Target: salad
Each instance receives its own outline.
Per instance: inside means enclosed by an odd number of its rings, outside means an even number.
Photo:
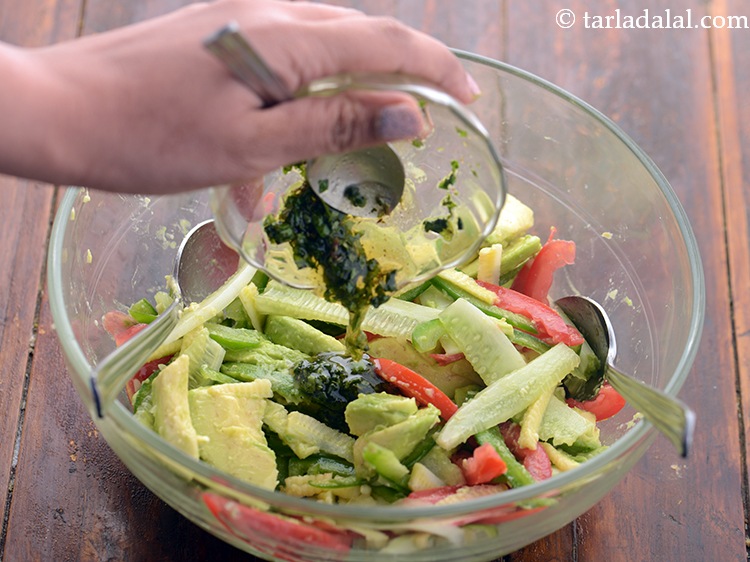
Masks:
[[[509,195],[496,227],[472,262],[415,286],[409,286],[363,313],[360,324],[368,339],[364,356],[348,355],[343,339],[350,319],[346,307],[305,290],[291,288],[275,282],[245,263],[216,293],[186,309],[172,335],[128,383],[127,392],[136,418],[175,447],[233,476],[266,489],[327,503],[373,505],[438,505],[525,486],[571,469],[604,450],[596,423],[621,410],[625,401],[596,375],[600,364],[576,328],[547,299],[555,271],[574,262],[574,242],[556,239],[554,228],[546,241],[533,234],[533,209]],[[172,297],[160,292],[134,303],[127,311],[109,312],[103,324],[119,345],[148,324],[169,305]],[[237,509],[249,510],[261,522],[272,515],[206,492],[205,502],[221,521],[238,515]],[[279,521],[267,520],[269,532]]]

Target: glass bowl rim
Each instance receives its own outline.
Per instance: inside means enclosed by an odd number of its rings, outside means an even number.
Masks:
[[[164,441],[155,433],[138,422],[121,402],[108,414],[118,431],[123,430],[146,446],[196,474],[204,481],[213,481],[227,485],[241,494],[253,497],[274,507],[325,517],[401,522],[419,518],[445,518],[527,501],[536,497],[549,495],[596,476],[597,472],[655,433],[653,426],[645,420],[628,431],[605,451],[571,471],[562,472],[549,479],[534,484],[492,495],[443,506],[399,506],[398,510],[390,506],[366,506],[326,504],[260,488],[235,478],[189,456]],[[676,395],[685,381],[696,356],[704,322],[705,300],[705,282],[697,242],[684,209],[665,177],[647,154],[610,119],[587,103],[550,82],[522,69],[481,55],[454,49],[454,53],[461,58],[490,67],[524,80],[553,94],[578,108],[600,123],[613,134],[628,148],[654,179],[673,213],[686,246],[694,291],[691,318],[687,343],[676,368],[664,390],[671,395]],[[58,338],[71,368],[87,387],[91,367],[76,340],[65,308],[61,272],[62,247],[69,216],[80,188],[71,186],[64,194],[53,225],[49,246],[47,273],[50,306]]]

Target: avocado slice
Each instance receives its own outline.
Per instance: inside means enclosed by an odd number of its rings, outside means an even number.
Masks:
[[[379,427],[386,427],[400,422],[417,413],[418,407],[415,399],[381,392],[380,393],[360,394],[358,398],[347,405],[345,412],[345,418],[351,434],[356,436],[360,436]]]
[[[369,443],[374,443],[391,450],[397,459],[401,461],[420,443],[425,439],[430,429],[439,422],[440,412],[436,407],[430,405],[419,410],[413,415],[395,424],[385,427],[378,427],[362,435],[355,441],[353,450],[354,458],[354,464],[357,475],[361,477],[373,477],[375,472],[370,464],[365,461],[363,452]]]
[[[181,355],[168,365],[152,380],[152,395],[154,422],[154,428],[160,436],[192,457],[198,458],[199,454],[197,433],[191,422],[191,418],[188,398],[189,360],[188,355]]]
[[[200,436],[199,441],[200,458],[212,465],[238,478],[267,489],[275,489],[278,481],[278,473],[275,452],[269,448],[262,428],[263,418],[268,398],[272,397],[271,382],[265,379],[259,379],[254,381],[224,384],[193,389],[189,393],[190,412],[195,429]]]

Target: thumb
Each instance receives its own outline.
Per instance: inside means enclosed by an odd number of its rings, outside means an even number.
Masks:
[[[416,99],[406,94],[391,92],[347,92],[335,96],[324,98],[304,98],[282,104],[265,112],[275,122],[276,127],[269,123],[268,129],[275,128],[275,134],[268,135],[266,148],[269,159],[276,160],[275,165],[283,165],[293,161],[305,160],[324,154],[344,152],[397,140],[415,138],[423,134],[426,127],[421,109]]]

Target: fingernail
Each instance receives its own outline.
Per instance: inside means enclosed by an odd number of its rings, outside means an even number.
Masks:
[[[467,72],[466,75],[467,82],[470,91],[474,99],[478,98],[482,94],[481,90],[479,86],[473,77]]]
[[[420,115],[415,111],[413,106],[406,104],[397,104],[395,105],[387,106],[381,110],[377,125],[376,134],[381,140],[390,141],[412,138],[419,136],[423,128],[423,124]]]

